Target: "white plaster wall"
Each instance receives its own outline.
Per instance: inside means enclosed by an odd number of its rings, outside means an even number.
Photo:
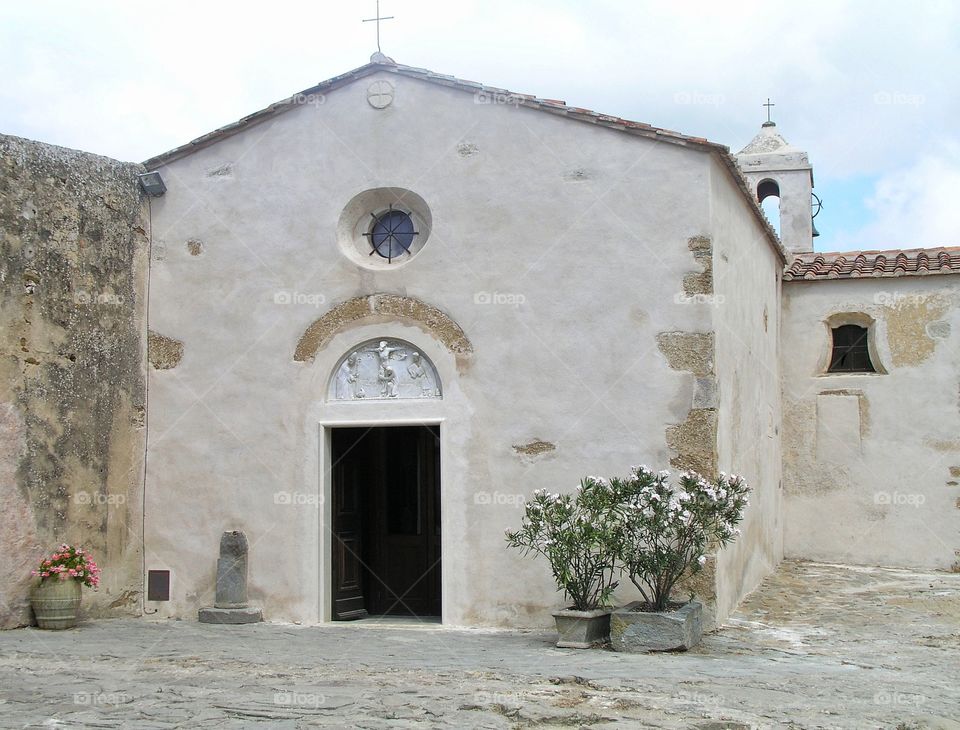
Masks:
[[[778,169],[773,165],[772,169],[762,172],[752,172],[748,170],[745,174],[755,194],[758,186],[762,181],[769,179],[776,181],[780,190],[779,203],[779,234],[784,245],[790,252],[807,252],[813,250],[811,207],[812,193],[811,173],[809,168],[789,169]],[[807,157],[803,155],[804,162]]]
[[[314,621],[328,616],[325,475],[322,424],[416,420],[442,422],[444,622],[471,625],[547,625],[550,610],[562,605],[545,563],[506,549],[503,528],[518,526],[523,511],[513,503],[540,487],[568,491],[586,474],[624,474],[633,463],[666,465],[665,426],[682,421],[690,406],[693,385],[685,374],[669,369],[654,340],[658,331],[709,331],[711,311],[673,303],[684,273],[697,269],[686,243],[690,236],[709,233],[709,155],[509,105],[475,104],[472,95],[384,72],[329,93],[322,105],[305,105],[162,168],[168,192],[153,204],[154,251],[150,296],[150,327],[185,344],[184,360],[173,370],[151,372],[148,473],[146,495],[147,569],[172,569],[172,601],[147,605],[161,616],[193,617],[197,608],[212,603],[218,538],[227,529],[244,529],[251,544],[250,595],[270,619]],[[422,196],[433,212],[433,233],[418,257],[396,271],[367,271],[340,254],[335,237],[338,215],[355,193],[382,185],[407,188]],[[408,339],[430,355],[445,381],[443,403],[325,403],[327,378],[338,358],[358,343],[380,335]],[[377,291],[412,296],[441,309],[461,326],[476,350],[459,369],[452,355],[422,329],[397,321],[363,323],[340,332],[309,364],[292,361],[297,341],[311,323],[338,302]],[[379,77],[397,86],[394,104],[381,112],[367,105],[366,88]],[[557,450],[538,457],[520,457],[511,447],[536,438],[555,443]],[[522,296],[517,306],[477,303],[481,291]],[[278,490],[317,496],[300,507],[273,504]],[[278,290],[316,296],[317,305],[273,303]],[[188,239],[203,241],[202,256],[188,254]],[[477,505],[477,494],[495,492],[506,497]],[[459,144],[476,145],[473,155],[460,155]]]
[[[784,378],[784,421],[785,553],[790,557],[864,564],[949,569],[956,562],[960,541],[960,329],[960,282],[955,275],[785,283],[782,359]],[[875,320],[873,342],[884,374],[825,374],[829,355],[828,317],[840,313],[863,313]]]
[[[715,333],[717,386],[719,398],[717,445],[719,470],[742,475],[754,489],[741,528],[742,534],[733,544],[719,551],[716,564],[717,622],[723,621],[746,594],[755,588],[783,557],[782,530],[780,404],[780,376],[778,356],[781,259],[772,245],[763,226],[750,213],[748,203],[731,188],[728,172],[715,162],[712,170],[711,201],[715,300],[711,307]]]

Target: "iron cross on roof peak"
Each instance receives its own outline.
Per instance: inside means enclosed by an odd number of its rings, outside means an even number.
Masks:
[[[379,0],[376,1],[376,17],[362,20],[362,22],[376,22],[376,27],[377,47],[378,53],[382,53],[380,41],[380,22],[384,20],[394,19],[394,16],[380,16],[379,7]]]
[[[771,118],[771,108],[776,104],[771,102],[769,96],[766,102],[762,106],[766,107],[767,113],[767,119],[763,126],[775,126],[775,124]]]

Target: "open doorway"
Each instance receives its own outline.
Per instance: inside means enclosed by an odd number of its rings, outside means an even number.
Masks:
[[[332,494],[332,619],[349,620],[373,616],[439,617],[441,612],[440,426],[423,426],[352,427],[334,428],[331,434]]]

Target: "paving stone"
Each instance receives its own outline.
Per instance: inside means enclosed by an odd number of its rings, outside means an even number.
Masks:
[[[554,631],[457,630],[433,625],[336,624],[311,627],[258,623],[239,628],[198,622],[127,619],[89,621],[63,633],[28,629],[0,632],[0,727],[244,728],[261,723],[269,727],[431,728],[606,727],[696,728],[701,730],[777,728],[892,728],[959,730],[956,687],[960,684],[960,575],[787,562],[754,593],[722,630],[706,635],[701,644],[686,653],[636,654],[556,648]]]

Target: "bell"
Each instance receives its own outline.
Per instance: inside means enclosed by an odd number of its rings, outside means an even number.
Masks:
[[[816,228],[815,223],[812,218],[811,224],[812,226],[812,237],[814,238],[819,236],[820,234]]]

